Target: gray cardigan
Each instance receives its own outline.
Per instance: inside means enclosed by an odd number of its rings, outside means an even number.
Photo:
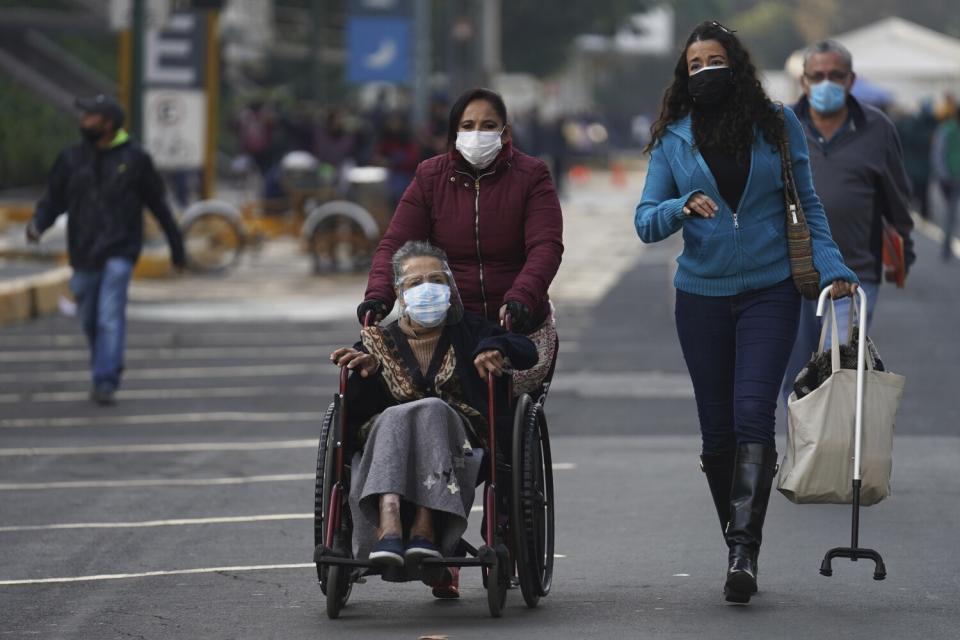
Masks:
[[[848,100],[851,121],[830,140],[824,142],[813,126],[806,97],[802,97],[794,109],[804,126],[808,143],[815,188],[825,209],[832,235],[847,264],[861,280],[879,282],[882,278],[882,219],[886,219],[903,237],[908,267],[915,259],[911,234],[913,223],[909,213],[910,187],[904,166],[901,145],[895,127],[883,112],[871,106],[862,104],[851,96]]]

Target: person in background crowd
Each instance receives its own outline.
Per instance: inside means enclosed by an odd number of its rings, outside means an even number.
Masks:
[[[28,242],[38,242],[44,231],[53,225],[58,216],[69,210],[67,229],[69,259],[74,271],[69,285],[77,301],[81,321],[91,352],[92,384],[91,399],[101,405],[112,405],[124,366],[125,333],[127,292],[134,266],[143,246],[143,206],[149,207],[165,234],[171,250],[172,263],[179,269],[185,265],[184,247],[180,232],[166,201],[164,184],[149,155],[123,131],[124,110],[110,97],[99,95],[75,102],[82,113],[80,130],[83,140],[61,152],[50,173],[47,187],[26,230]]]
[[[276,120],[273,110],[261,100],[257,99],[252,101],[238,113],[233,122],[233,127],[236,132],[242,151],[253,159],[261,175],[265,175],[271,168],[275,126]]]
[[[434,95],[430,102],[428,118],[423,134],[421,154],[421,161],[445,152],[447,141],[447,121],[449,109],[448,99],[441,95]]]
[[[903,117],[896,121],[897,128],[903,148],[904,163],[911,185],[915,203],[922,218],[929,219],[929,186],[931,178],[931,146],[937,126],[937,121],[934,115],[932,102],[928,100],[923,102],[917,112]]]
[[[356,150],[356,138],[353,132],[348,129],[344,110],[339,107],[334,107],[327,113],[324,124],[316,128],[312,147],[313,153],[321,163],[332,165],[338,178],[347,164],[354,164],[354,157]]]
[[[913,223],[909,210],[910,186],[904,166],[900,141],[895,128],[886,115],[877,109],[861,103],[849,93],[855,79],[851,53],[841,44],[830,39],[809,46],[805,53],[801,84],[805,94],[793,108],[802,123],[809,149],[815,189],[826,212],[832,234],[846,263],[857,275],[868,301],[867,322],[871,324],[883,276],[882,234],[885,221],[894,227],[903,239],[907,269],[915,260],[911,235]],[[798,335],[782,385],[781,396],[785,407],[796,377],[817,347],[820,331],[815,301],[804,301],[802,308]],[[847,326],[852,300],[841,300],[836,307],[838,321],[843,328]]]
[[[408,118],[402,112],[394,111],[385,118],[379,138],[376,143],[372,163],[386,167],[389,171],[388,183],[391,199],[391,207],[396,207],[414,176],[418,164],[420,151],[412,131]]]
[[[947,201],[943,227],[944,237],[942,255],[943,261],[950,261],[953,256],[952,246],[960,202],[960,111],[956,111],[954,115],[943,122],[937,129],[931,155],[935,179],[942,190]]]
[[[786,135],[798,191],[812,237],[812,257],[823,287],[831,286],[835,298],[855,291],[857,276],[844,265],[814,189],[803,128],[791,109],[775,106],[765,94],[747,50],[733,32],[716,22],[703,22],[693,30],[675,67],[673,81],[664,94],[661,113],[651,129],[650,161],[642,198],[635,211],[635,228],[643,242],[656,242],[682,231],[683,251],[677,260],[675,313],[679,341],[694,387],[702,440],[701,467],[706,476],[729,551],[724,594],[729,602],[748,603],[757,589],[757,566],[767,506],[778,461],[774,438],[777,396],[796,333],[801,298],[793,283],[787,245],[783,187],[778,143]]]

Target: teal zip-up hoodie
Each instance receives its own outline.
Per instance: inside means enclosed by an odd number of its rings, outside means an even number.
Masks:
[[[785,208],[780,158],[777,147],[767,142],[757,129],[748,178],[739,203],[726,203],[721,196],[715,180],[700,152],[695,147],[690,115],[666,127],[667,131],[652,152],[642,197],[635,214],[635,230],[645,243],[657,242],[682,229],[684,243],[674,283],[677,289],[688,293],[707,296],[729,296],[774,285],[791,276],[786,239]],[[801,124],[791,109],[783,107],[796,184],[813,242],[813,261],[821,277],[821,289],[838,280],[858,282],[856,275],[846,266],[832,237],[822,205],[814,189],[805,134]],[[682,210],[690,196],[701,191],[716,202],[719,208],[714,218],[685,215]]]

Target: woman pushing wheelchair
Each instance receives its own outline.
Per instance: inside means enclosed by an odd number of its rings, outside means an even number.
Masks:
[[[369,325],[362,330],[362,340],[353,348],[340,348],[331,354],[331,361],[351,371],[344,400],[348,408],[347,426],[356,444],[350,486],[354,558],[385,566],[414,568],[423,558],[452,556],[466,528],[487,440],[488,373],[494,375],[505,414],[508,397],[504,373],[531,368],[537,363],[537,351],[531,340],[465,310],[443,251],[423,241],[410,241],[393,254],[394,287],[399,305],[399,319],[385,326]]]

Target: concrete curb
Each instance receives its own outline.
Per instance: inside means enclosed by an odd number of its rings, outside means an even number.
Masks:
[[[54,313],[58,310],[60,296],[69,294],[69,280],[73,271],[68,267],[57,267],[39,274],[14,279],[0,283],[0,326],[28,321],[33,318]]]

